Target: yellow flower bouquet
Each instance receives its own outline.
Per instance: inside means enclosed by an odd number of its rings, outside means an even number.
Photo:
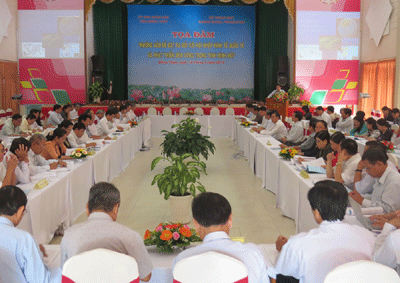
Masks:
[[[250,127],[251,125],[251,123],[247,121],[244,121],[240,124],[245,127]]]
[[[293,148],[284,148],[286,149],[282,149],[279,153],[279,157],[280,155],[283,159],[287,160],[290,160],[294,158],[294,156],[299,152]]]
[[[72,151],[71,155],[69,156],[74,158],[76,159],[80,159],[84,158],[89,155],[89,153],[86,149],[80,148],[75,149],[77,150]]]

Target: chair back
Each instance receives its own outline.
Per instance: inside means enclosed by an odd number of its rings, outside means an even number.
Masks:
[[[228,107],[226,110],[225,115],[229,115],[234,116],[235,114],[235,112],[233,108],[232,107]]]
[[[246,266],[240,261],[232,257],[219,253],[211,251],[184,259],[178,262],[175,266],[173,272],[174,283],[211,283],[209,282],[218,283],[248,283],[248,271]]]
[[[148,115],[157,115],[157,110],[153,107],[148,108],[148,112],[147,110]]]
[[[386,266],[372,261],[360,260],[361,261],[350,262],[339,266],[328,274],[325,278],[324,283],[369,283],[375,282],[396,283],[400,283],[400,278],[395,270]]]
[[[194,109],[194,113],[197,115],[204,115],[204,110],[202,108],[198,107]]]
[[[68,259],[63,266],[62,277],[62,283],[89,283],[96,282],[119,283],[140,283],[138,268],[135,259],[127,255],[104,249],[96,249],[79,254]]]
[[[9,107],[6,111],[6,117],[11,117],[13,114],[13,110],[10,108]]]
[[[184,115],[188,112],[188,108],[186,107],[181,107],[179,110],[179,115]]]
[[[392,153],[388,153],[387,156],[388,154],[389,161],[391,161],[397,168],[398,164],[398,160],[396,156]]]
[[[172,115],[172,111],[170,107],[166,107],[164,108],[162,113],[164,114],[162,115]]]
[[[210,112],[211,115],[220,115],[220,111],[217,107],[213,107]]]

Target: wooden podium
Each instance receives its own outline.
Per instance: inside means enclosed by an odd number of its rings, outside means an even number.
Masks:
[[[288,116],[289,102],[289,101],[282,103],[277,102],[270,98],[266,98],[265,101],[265,105],[268,110],[277,110],[278,112],[281,116],[281,120],[284,121],[286,120],[284,119]]]

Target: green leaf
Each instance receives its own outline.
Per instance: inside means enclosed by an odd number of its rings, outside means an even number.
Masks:
[[[153,186],[162,176],[163,178],[163,174],[159,174],[155,176],[151,184]]]
[[[157,165],[160,160],[164,159],[164,157],[158,157],[154,159],[151,164],[151,171],[154,170],[155,166]]]

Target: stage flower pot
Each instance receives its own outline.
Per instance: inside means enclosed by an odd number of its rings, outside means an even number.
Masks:
[[[192,219],[191,204],[193,199],[192,195],[180,196],[172,196],[172,194],[169,198],[171,211],[171,222],[174,223],[178,223],[185,224],[189,223]]]

